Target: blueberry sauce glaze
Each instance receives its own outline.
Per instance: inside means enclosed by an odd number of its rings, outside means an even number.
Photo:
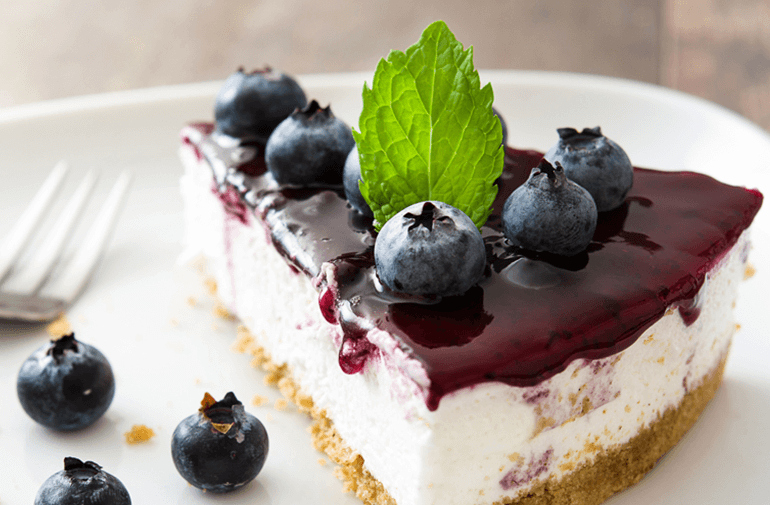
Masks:
[[[259,167],[259,155],[247,156],[217,139],[207,124],[192,125],[183,131],[182,138],[211,163],[219,194],[228,196],[228,187],[235,188],[249,207],[265,222],[274,245],[293,267],[315,278],[325,262],[333,264],[333,292],[321,285],[320,309],[328,321],[340,324],[344,333],[339,365],[349,374],[363,370],[367,349],[373,348],[356,320],[367,321],[396,336],[403,350],[422,362],[431,381],[425,404],[434,411],[445,394],[491,380],[518,386],[533,386],[561,371],[575,358],[599,359],[625,350],[670,307],[678,307],[687,325],[698,318],[697,295],[708,272],[724,257],[756,215],[764,198],[758,191],[725,185],[705,175],[689,172],[666,172],[635,168],[633,187],[621,207],[599,214],[597,229],[587,251],[569,259],[546,255],[533,255],[509,246],[502,235],[501,211],[507,195],[524,182],[543,156],[540,152],[506,148],[505,170],[498,182],[499,189],[490,218],[482,230],[487,252],[488,267],[484,279],[464,295],[436,300],[415,299],[384,293],[375,280],[373,253],[374,233],[370,220],[351,210],[340,188],[304,190],[278,187]],[[340,317],[343,305],[353,317]],[[243,165],[246,171],[232,170]]]

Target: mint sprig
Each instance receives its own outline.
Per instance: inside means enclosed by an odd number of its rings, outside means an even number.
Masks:
[[[377,229],[402,209],[414,203],[427,200],[442,201],[465,212],[479,228],[487,221],[497,190],[494,181],[502,174],[503,163],[502,130],[500,122],[491,109],[494,97],[490,83],[481,88],[479,76],[473,65],[473,48],[464,49],[443,21],[437,21],[426,28],[418,42],[403,52],[393,51],[377,65],[371,89],[365,83],[363,91],[363,109],[359,121],[359,132],[354,130],[361,166],[361,192],[373,211]]]

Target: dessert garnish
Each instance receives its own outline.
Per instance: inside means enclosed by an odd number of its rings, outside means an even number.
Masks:
[[[480,229],[489,215],[498,189],[494,182],[503,170],[502,126],[492,109],[493,93],[490,83],[480,88],[480,79],[472,63],[473,48],[464,49],[443,21],[436,21],[426,28],[419,41],[404,52],[393,51],[378,63],[371,89],[365,83],[363,91],[363,109],[359,121],[359,131],[354,131],[361,165],[361,192],[372,210],[377,231],[392,217],[408,206],[423,201],[442,201],[464,212]]]
[[[64,460],[64,469],[50,476],[42,485],[37,492],[34,503],[36,505],[130,505],[131,501],[128,491],[119,479],[108,473],[103,471],[101,466],[91,461],[84,462],[77,458],[67,456]]]
[[[566,256],[572,256],[585,250],[591,241],[597,226],[598,211],[591,194],[583,187],[568,179],[560,163],[556,161],[555,166],[543,159],[538,166],[532,169],[526,182],[514,190],[505,202],[502,218],[505,237],[514,245],[535,252],[545,252]]]
[[[173,461],[181,476],[192,485],[205,491],[226,492],[239,488],[253,480],[261,470],[268,454],[269,444],[267,432],[261,422],[254,416],[245,411],[243,405],[231,391],[221,400],[216,402],[210,394],[206,393],[201,403],[201,407],[197,413],[189,416],[180,422],[173,434],[171,448]]]
[[[297,108],[303,108],[307,102],[304,92],[293,78],[268,68],[247,72],[241,68],[229,76],[216,96],[215,111],[216,126],[220,132],[230,136],[256,140],[264,144],[273,130]]]
[[[599,213],[618,208],[624,201],[633,184],[633,167],[625,151],[616,143],[603,135],[599,126],[592,128],[585,128],[580,132],[573,128],[557,128],[560,139],[543,157],[552,163],[560,162],[568,178],[588,190],[594,199]]]
[[[115,391],[115,381],[112,369],[106,357],[96,348],[75,339],[73,332],[38,348],[22,365],[17,378],[17,395],[24,410],[35,421],[49,428],[60,430],[76,430],[84,428],[92,424],[104,414],[112,402]]]
[[[322,109],[316,100],[312,100],[305,108],[295,111],[280,124],[269,137],[265,150],[265,162],[268,169],[278,183],[299,186],[328,185],[341,185],[343,169],[347,156],[355,144],[350,128],[332,113],[330,106]]]
[[[466,214],[445,203],[437,201],[415,203],[399,212],[383,226],[375,242],[374,257],[379,280],[393,291],[426,296],[444,296],[461,295],[478,282],[484,272],[486,264],[486,253],[483,239],[478,229]]]

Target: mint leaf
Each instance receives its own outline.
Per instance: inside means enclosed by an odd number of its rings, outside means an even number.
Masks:
[[[480,89],[480,79],[472,63],[473,48],[464,49],[443,21],[437,21],[425,29],[419,41],[405,52],[393,51],[377,65],[371,89],[365,83],[363,93],[363,109],[359,121],[359,131],[354,131],[361,164],[361,192],[373,211],[378,229],[394,215],[411,204],[427,200],[440,200],[465,212],[479,228],[487,221],[497,190],[494,181],[501,175],[503,166],[502,129],[499,121],[492,111],[493,93],[490,83]]]

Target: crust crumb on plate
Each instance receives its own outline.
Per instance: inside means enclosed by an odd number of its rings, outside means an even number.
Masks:
[[[133,425],[130,431],[124,433],[125,438],[127,444],[134,445],[146,442],[153,438],[155,435],[155,431],[145,425]]]
[[[61,312],[56,319],[47,325],[46,330],[49,335],[54,339],[57,339],[69,334],[72,333],[72,327],[65,313]]]

